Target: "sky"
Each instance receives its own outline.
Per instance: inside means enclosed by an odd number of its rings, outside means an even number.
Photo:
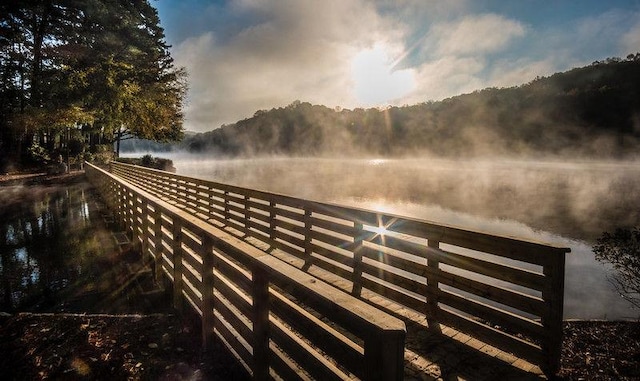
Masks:
[[[157,9],[176,65],[187,69],[189,89],[185,110],[185,130],[203,132],[250,117],[257,111],[286,106],[297,100],[335,108],[380,107],[410,105],[430,101],[435,101],[489,87],[508,87],[526,83],[538,76],[546,76],[610,57],[623,57],[640,51],[640,0],[517,0],[240,0],[218,1],[196,0],[160,0],[151,2]]]

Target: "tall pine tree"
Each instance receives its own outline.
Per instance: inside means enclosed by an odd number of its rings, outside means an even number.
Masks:
[[[99,139],[92,139],[91,142],[111,143],[125,137],[135,137],[164,141],[181,139],[182,133],[182,106],[186,89],[185,72],[174,66],[157,12],[146,0],[31,0],[0,5],[0,149],[5,160],[10,156],[16,158],[26,152],[25,148],[35,143],[51,154],[65,145],[68,151],[70,131],[101,135]]]

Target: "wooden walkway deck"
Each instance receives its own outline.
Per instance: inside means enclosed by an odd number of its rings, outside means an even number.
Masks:
[[[426,315],[412,310],[372,292],[364,291],[362,297],[387,312],[403,320],[406,325],[404,380],[484,380],[488,381],[501,380],[542,380],[547,379],[540,367],[512,354],[494,347],[446,325],[432,322],[431,328]],[[244,235],[247,242],[296,267],[303,266],[302,260],[281,250],[271,248],[262,241]],[[326,281],[338,288],[349,292],[353,287],[352,283],[321,268],[309,266],[308,273]],[[210,218],[208,222],[238,236],[244,236],[241,232]],[[169,202],[177,206],[176,201],[165,198]]]
[[[564,255],[568,249],[463,230],[395,216],[318,203],[118,164],[116,173],[169,205],[186,212],[189,220],[197,219],[281,262],[288,264],[351,295],[404,322],[407,334],[404,349],[404,379],[545,379],[542,367],[552,371],[558,365],[561,330]],[[134,236],[149,230],[147,219],[158,221],[156,205],[148,210],[147,202],[130,193],[125,196],[124,218],[131,223]],[[504,256],[508,261],[492,262],[492,256]],[[466,254],[466,249],[480,250],[480,256]],[[478,273],[469,278],[465,273]],[[458,266],[463,272],[453,271]]]

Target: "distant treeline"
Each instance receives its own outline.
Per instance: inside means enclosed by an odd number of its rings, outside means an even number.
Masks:
[[[449,157],[488,155],[533,156],[547,155],[581,157],[628,157],[637,154],[640,144],[640,52],[625,59],[614,58],[543,78],[537,78],[524,85],[508,88],[490,88],[436,102],[432,101],[412,106],[364,109],[334,109],[297,101],[286,107],[257,111],[254,116],[206,133],[190,135],[172,148],[198,153],[210,153],[225,156],[252,155],[367,155],[398,156],[428,154]]]

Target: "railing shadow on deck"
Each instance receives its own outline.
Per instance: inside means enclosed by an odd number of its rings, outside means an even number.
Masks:
[[[554,375],[559,368],[562,329],[565,259],[568,248],[510,238],[389,214],[311,201],[178,175],[119,163],[112,163],[111,171],[118,176],[188,212],[191,216],[215,226],[306,272],[383,310],[401,316],[406,320],[423,321],[424,328],[433,330],[450,327],[538,366],[548,375]]]
[[[184,299],[199,314],[202,323],[203,345],[209,344],[214,336],[220,339],[255,379],[281,378],[286,379],[319,379],[326,380],[352,378],[371,380],[398,380],[403,378],[403,355],[406,330],[404,322],[377,309],[266,253],[127,182],[88,163],[85,174],[133,237],[134,242],[140,242],[143,254],[154,261],[157,278],[166,277],[172,281],[174,306],[179,309]]]

